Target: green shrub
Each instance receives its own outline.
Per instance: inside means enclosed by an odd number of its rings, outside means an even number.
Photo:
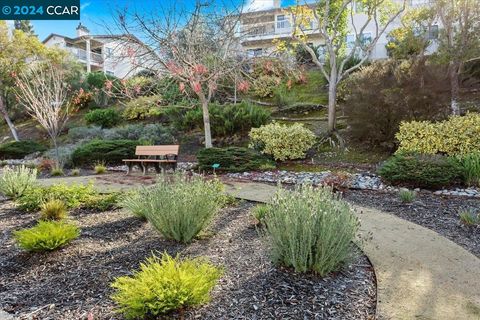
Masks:
[[[152,187],[141,191],[142,196],[146,207],[143,211],[147,219],[164,237],[186,243],[190,242],[196,235],[207,227],[222,206],[224,198],[222,194],[222,184],[216,180],[206,181],[199,177],[189,177],[178,175],[174,175],[173,177],[161,176],[156,184]]]
[[[105,164],[112,165],[122,164],[122,159],[128,159],[135,156],[135,147],[139,144],[137,141],[127,140],[94,140],[77,148],[72,155],[72,160],[75,166],[87,166],[99,161],[103,161]]]
[[[266,215],[267,215],[270,209],[269,208],[267,205],[257,205],[252,211],[252,215],[256,220],[259,224],[264,224]]]
[[[459,215],[461,222],[467,226],[471,226],[480,225],[480,213],[476,213],[474,209],[467,209],[459,213]]]
[[[94,167],[94,170],[95,174],[103,174],[107,172],[107,168],[103,162],[101,162],[97,163]]]
[[[19,141],[11,142],[0,145],[0,158],[5,159],[22,159],[26,156],[33,153],[38,152],[43,152],[47,150],[46,147],[34,141],[24,140],[26,141]]]
[[[64,174],[64,172],[62,168],[56,167],[58,168],[52,168],[51,173],[50,171],[51,176],[55,177],[59,176],[63,176]]]
[[[126,105],[126,107],[122,114],[122,117],[127,120],[137,120],[151,118],[160,116],[162,113],[160,106],[162,100],[160,96],[156,95],[154,96],[143,96],[129,101]]]
[[[462,167],[463,174],[463,178],[465,182],[468,186],[480,186],[480,151],[476,151],[478,152],[474,152],[458,157],[458,159]]]
[[[42,220],[61,220],[67,217],[67,209],[65,203],[62,201],[57,199],[53,199],[46,202],[41,205],[40,218]]]
[[[436,189],[454,184],[460,180],[462,173],[462,169],[458,162],[445,156],[438,155],[404,154],[400,153],[393,156],[386,161],[379,169],[379,174],[387,181],[394,184],[398,184],[413,187]]]
[[[418,121],[404,122],[400,125],[400,129],[396,136],[400,143],[400,145],[397,152],[415,152],[427,154],[446,154],[452,156],[460,156],[480,151],[480,114],[474,113],[470,113],[464,116],[451,116],[448,120],[434,123],[426,121],[416,122]]]
[[[31,228],[21,230],[14,232],[14,237],[19,246],[26,251],[51,251],[68,244],[71,240],[75,239],[79,236],[80,232],[77,226],[61,221],[39,221],[38,224]]]
[[[173,258],[164,252],[161,258],[153,256],[140,265],[140,270],[134,272],[132,276],[117,277],[111,286],[116,290],[112,298],[119,306],[118,312],[122,313],[127,319],[154,318],[172,311],[200,305],[206,303],[210,300],[210,293],[222,274],[222,270],[203,259],[187,259]]]
[[[416,192],[412,190],[404,189],[403,189],[399,191],[399,196],[400,200],[404,203],[411,203],[415,200],[416,196]]]
[[[145,142],[151,145],[172,144],[176,142],[171,129],[160,124],[149,124],[145,125],[141,124],[134,124],[130,125],[104,130],[104,140],[135,140]]]
[[[120,204],[120,206],[126,209],[131,213],[137,217],[141,219],[146,219],[146,212],[148,208],[148,204],[145,203],[143,196],[149,193],[148,189],[141,191],[135,191],[128,194],[124,197]]]
[[[272,155],[275,160],[283,161],[289,159],[298,159],[305,158],[306,152],[315,144],[316,138],[313,132],[303,126],[302,124],[296,123],[290,126],[277,123],[273,123],[259,128],[253,128],[249,134],[251,141],[250,147],[260,151],[265,154]]]
[[[89,112],[85,115],[85,120],[87,124],[99,126],[102,128],[110,128],[115,126],[119,124],[121,120],[120,116],[116,110],[112,108],[106,109],[99,109],[93,110]]]
[[[80,169],[74,169],[72,170],[71,171],[71,175],[74,176],[79,176],[80,174]]]
[[[88,89],[103,89],[107,80],[113,81],[117,81],[117,78],[100,71],[95,71],[97,72],[91,72],[86,74],[85,81],[85,83],[88,87]]]
[[[14,168],[5,167],[3,170],[3,174],[0,177],[0,192],[7,196],[15,199],[24,195],[28,190],[33,188],[36,182],[37,174],[37,169],[30,169],[22,165],[22,166]]]
[[[298,186],[294,191],[279,189],[273,199],[272,203],[267,205],[267,212],[264,217],[266,238],[271,248],[271,254],[274,262],[288,267],[292,267],[298,272],[314,271],[322,276],[336,270],[352,256],[352,243],[359,225],[357,218],[353,214],[347,202],[341,200],[328,188],[314,188],[308,185]]]
[[[68,209],[77,208],[81,206],[91,197],[97,194],[93,187],[93,184],[83,185],[71,185],[58,184],[50,186],[30,188],[25,192],[23,196],[17,199],[17,203],[21,210],[30,211],[38,211],[43,203],[55,199],[63,201]]]
[[[212,135],[216,137],[220,137],[246,133],[252,128],[260,127],[270,121],[271,114],[266,108],[243,102],[239,104],[232,104],[223,106],[215,104],[209,105],[209,111]],[[166,110],[167,116],[176,128],[182,130],[203,129],[203,113],[201,107],[196,107],[185,112],[185,109],[177,108],[170,108]]]
[[[269,168],[275,168],[275,163],[265,156],[252,149],[237,147],[230,147],[226,148],[209,148],[200,150],[197,155],[197,159],[199,163],[199,170],[212,171],[212,164],[219,164],[220,166],[217,170],[221,171],[236,172],[258,170],[269,166]]]
[[[103,194],[95,195],[88,197],[82,206],[83,208],[97,211],[101,212],[109,210],[115,209],[120,200],[120,193],[111,193],[109,194]]]

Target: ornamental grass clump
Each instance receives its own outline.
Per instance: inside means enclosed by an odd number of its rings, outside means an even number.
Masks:
[[[401,189],[399,192],[399,197],[403,204],[404,203],[412,203],[416,198],[416,192],[412,190],[405,189]]]
[[[222,206],[225,200],[223,193],[223,185],[217,180],[206,180],[202,177],[190,177],[179,175],[172,176],[161,176],[155,185],[149,188],[144,189],[139,193],[145,204],[144,214],[147,219],[164,237],[186,243],[190,242],[196,235],[207,227]]]
[[[22,165],[22,166],[14,168],[6,167],[3,169],[3,173],[0,177],[0,192],[7,196],[15,199],[25,194],[29,189],[33,188],[36,182],[37,176],[37,170],[28,168]]]
[[[124,197],[120,203],[121,207],[126,209],[135,216],[141,219],[146,219],[146,211],[148,210],[149,204],[144,200],[143,196],[148,194],[148,189],[144,187],[141,191],[134,191],[129,193]]]
[[[480,151],[476,151],[478,152],[473,152],[465,155],[465,156],[458,157],[460,163],[462,167],[463,175],[464,182],[469,186],[480,186]]]
[[[61,247],[67,244],[71,241],[79,236],[80,232],[79,228],[72,224],[62,221],[46,221],[40,220],[34,227],[21,230],[14,232],[14,237],[18,245],[23,249],[27,251],[51,251]]]
[[[49,201],[42,204],[40,214],[41,214],[40,219],[43,220],[61,220],[67,217],[67,208],[64,202],[60,200],[56,199],[54,199]]]
[[[119,307],[118,312],[123,314],[128,319],[156,318],[160,315],[176,310],[183,310],[188,307],[196,306],[206,303],[210,300],[210,293],[222,275],[222,271],[202,258],[181,260],[178,256],[174,258],[165,253],[161,258],[153,256],[140,265],[140,270],[134,272],[132,276],[117,277],[111,286],[116,290],[112,297]]]
[[[338,269],[353,256],[352,242],[358,229],[359,224],[348,203],[340,199],[333,193],[331,188],[316,188],[306,185],[297,187],[294,191],[279,189],[273,199],[272,203],[267,205],[268,211],[264,218],[266,239],[271,248],[271,255],[274,263],[294,268],[295,272],[302,272],[313,271],[322,276]]]

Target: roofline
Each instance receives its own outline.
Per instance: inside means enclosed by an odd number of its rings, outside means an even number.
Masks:
[[[83,39],[91,38],[93,39],[97,38],[106,39],[110,38],[114,39],[125,38],[130,38],[135,41],[140,42],[141,42],[138,38],[133,35],[124,34],[116,35],[85,35],[80,37],[72,38],[58,34],[54,33],[51,33],[50,35],[45,38],[42,42],[44,44],[53,37],[57,36],[65,39],[68,41],[72,42],[77,41]]]

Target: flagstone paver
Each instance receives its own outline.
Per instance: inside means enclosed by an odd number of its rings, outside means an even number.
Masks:
[[[480,259],[451,241],[428,229],[375,209],[354,206],[355,211],[361,221],[361,231],[364,236],[368,236],[368,240],[360,245],[373,264],[377,278],[377,311],[378,319],[398,320],[409,319],[434,320],[460,319],[458,320],[480,319]],[[244,183],[226,180],[227,192],[236,197],[257,202],[268,202],[275,192],[276,186],[259,183]],[[95,184],[100,191],[120,191],[134,188],[136,186],[117,183],[109,183],[93,177]],[[88,183],[92,177],[68,177],[63,178],[40,180],[43,185],[57,183]]]

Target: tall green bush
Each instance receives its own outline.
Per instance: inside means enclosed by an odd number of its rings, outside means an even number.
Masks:
[[[157,318],[161,315],[172,311],[200,305],[206,303],[210,300],[210,293],[222,274],[222,270],[218,268],[201,258],[180,260],[179,256],[172,258],[165,252],[161,258],[153,256],[140,265],[140,270],[134,272],[132,276],[117,277],[111,286],[116,290],[112,298],[119,306],[118,312],[122,313],[127,319],[140,319],[153,317]]]
[[[141,210],[145,215],[147,219],[164,237],[186,243],[190,242],[196,235],[208,226],[223,204],[224,198],[222,191],[223,185],[216,180],[207,181],[200,177],[188,177],[179,175],[175,175],[171,177],[165,176],[161,176],[153,187],[144,189],[140,192],[145,204],[145,209]]]
[[[480,151],[477,151],[458,157],[458,159],[462,167],[463,175],[464,180],[467,185],[472,186],[480,186]]]
[[[197,159],[199,163],[199,169],[207,171],[211,171],[214,164],[220,164],[218,171],[237,172],[264,169],[270,169],[275,168],[275,163],[267,157],[252,149],[236,147],[230,147],[226,148],[210,148],[202,149],[197,155]]]
[[[266,206],[263,221],[265,225],[265,233],[266,239],[271,249],[271,255],[274,262],[288,267],[292,267],[298,272],[314,271],[322,276],[336,270],[351,257],[353,248],[352,243],[358,229],[359,224],[350,207],[345,201],[339,199],[330,188],[316,188],[306,185],[296,187],[295,191],[288,191],[280,188],[275,195],[272,202]]]
[[[122,163],[122,159],[126,159],[134,157],[135,153],[135,148],[139,143],[138,141],[126,140],[94,140],[77,148],[72,155],[72,162],[77,166],[93,166],[94,163],[98,162],[102,162],[113,165],[120,164]]]
[[[99,109],[93,110],[89,112],[85,115],[86,124],[99,126],[102,128],[110,128],[115,126],[119,124],[121,120],[120,116],[116,110],[112,108],[106,109]]]
[[[388,182],[416,188],[436,189],[452,185],[461,181],[463,171],[461,165],[454,159],[445,156],[435,155],[399,153],[388,159],[379,169],[378,173]]]
[[[26,156],[33,153],[38,152],[43,152],[47,150],[47,148],[41,144],[37,143],[38,142],[27,140],[22,141],[18,141],[6,143],[0,145],[0,159],[22,159]]]
[[[316,138],[314,133],[303,126],[303,124],[296,123],[292,125],[284,125],[277,123],[273,123],[257,128],[253,128],[249,134],[251,141],[250,147],[260,151],[265,154],[272,155],[275,160],[283,161],[289,159],[300,159],[305,157],[308,150],[315,144]]]

